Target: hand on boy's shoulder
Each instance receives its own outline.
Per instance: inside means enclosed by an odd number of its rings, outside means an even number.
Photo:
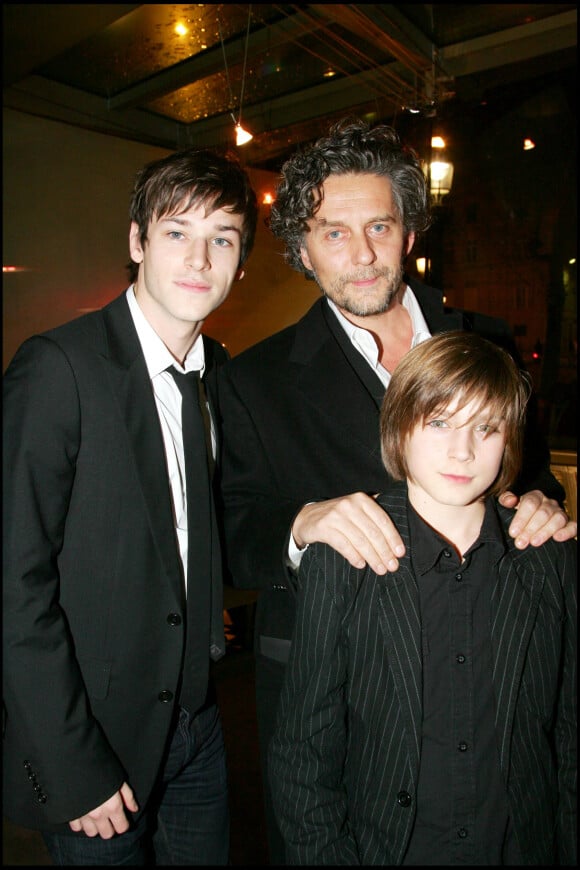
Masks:
[[[516,509],[516,513],[509,529],[509,533],[515,540],[516,547],[523,550],[529,545],[536,547],[540,546],[551,538],[558,542],[562,542],[574,538],[577,534],[577,523],[571,520],[561,506],[553,499],[549,499],[538,490],[534,490],[521,496],[519,500],[515,494],[508,492],[503,493],[499,498],[499,502],[505,507]]]

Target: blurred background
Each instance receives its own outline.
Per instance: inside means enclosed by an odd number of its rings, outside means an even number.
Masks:
[[[237,149],[261,197],[260,232],[244,280],[206,326],[233,354],[300,317],[319,292],[317,286],[288,269],[265,225],[280,166],[295,149],[324,134],[331,122],[349,115],[392,124],[421,157],[432,181],[435,225],[409,258],[408,270],[444,290],[448,304],[504,317],[511,327],[540,394],[544,424],[553,448],[575,448],[577,328],[576,313],[576,106],[577,4],[47,4],[3,4],[4,265],[4,367],[23,338],[112,300],[126,285],[128,202],[134,174],[144,162],[187,145]],[[253,138],[236,146],[238,124]]]

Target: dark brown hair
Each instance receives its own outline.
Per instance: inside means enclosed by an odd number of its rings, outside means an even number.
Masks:
[[[307,222],[315,215],[322,201],[324,181],[330,176],[354,173],[375,175],[385,177],[390,181],[393,201],[402,222],[405,238],[412,232],[417,236],[429,227],[431,220],[427,184],[419,158],[411,149],[403,144],[394,128],[386,125],[371,126],[363,120],[347,118],[331,127],[328,136],[321,138],[290,158],[282,167],[282,176],[271,211],[269,226],[274,235],[284,241],[286,249],[285,256],[290,266],[312,279],[315,275],[302,263],[301,252],[306,234],[309,230]]]
[[[166,157],[148,164],[141,169],[136,177],[130,204],[130,220],[138,225],[141,244],[145,247],[150,220],[183,212],[196,204],[206,205],[213,211],[223,208],[235,214],[243,215],[240,261],[239,266],[243,265],[252,249],[255,237],[258,212],[256,196],[246,172],[235,154],[222,155],[216,152],[194,148],[173,153]],[[135,280],[138,268],[134,263],[129,267],[131,280]]]

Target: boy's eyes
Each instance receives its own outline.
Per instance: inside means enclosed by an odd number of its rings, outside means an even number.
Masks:
[[[497,430],[497,426],[492,423],[480,423],[475,426],[475,431],[484,434],[489,434]],[[426,425],[432,428],[437,429],[448,428],[450,424],[447,420],[441,419],[440,418],[428,421]]]

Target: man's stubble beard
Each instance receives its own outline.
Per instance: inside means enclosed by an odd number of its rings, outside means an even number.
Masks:
[[[386,267],[369,271],[342,276],[335,281],[328,290],[323,287],[315,273],[315,278],[323,293],[340,308],[354,316],[363,317],[381,314],[388,310],[399,292],[403,281],[404,268],[402,264],[397,267]],[[386,278],[384,290],[378,297],[375,291],[369,291],[366,295],[364,290],[349,293],[344,291],[348,284],[354,281],[368,280],[374,278]]]

